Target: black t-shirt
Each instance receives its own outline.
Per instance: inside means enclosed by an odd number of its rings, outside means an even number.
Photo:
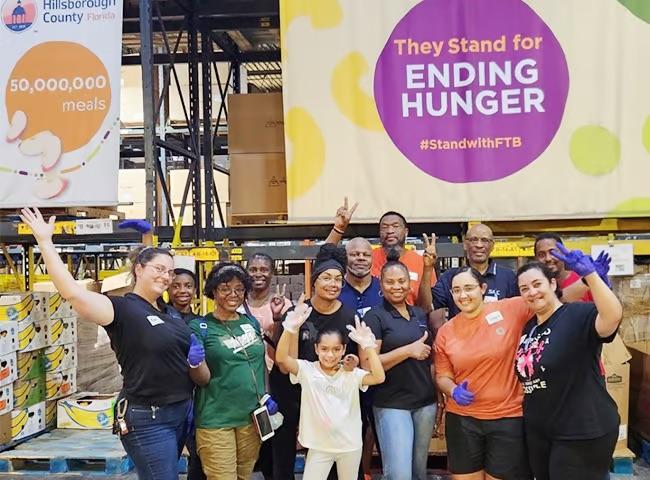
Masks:
[[[416,409],[436,402],[435,388],[431,374],[431,367],[432,363],[430,359],[420,360],[409,358],[386,371],[386,377],[385,382],[374,387],[374,398],[373,405],[381,408]],[[385,300],[381,305],[374,307],[364,315],[364,321],[372,330],[376,338],[382,342],[380,354],[386,353],[414,342],[422,337],[425,331],[429,333],[425,344],[432,346],[433,336],[428,327],[428,321],[427,314],[419,307],[407,306],[410,319],[405,318]]]
[[[114,321],[105,327],[122,370],[123,382],[122,394],[131,402],[144,405],[166,405],[191,398],[194,385],[189,376],[189,366],[186,358],[189,349],[191,332],[181,315],[173,308],[159,301],[159,311],[141,297],[132,292],[122,297],[110,297],[114,310]]]
[[[605,380],[601,367],[600,358],[602,343],[612,342],[616,334],[606,338],[600,338],[595,328],[595,321],[598,314],[594,303],[569,303],[557,309],[544,323],[538,325],[535,317],[526,324],[515,359],[515,370],[524,388],[524,418],[527,426],[541,431],[550,437],[558,440],[591,439],[603,436],[618,428],[620,420],[615,403],[606,390]]]
[[[358,349],[355,342],[349,341],[347,325],[355,325],[355,312],[342,304],[340,308],[334,312],[329,314],[320,313],[314,307],[308,318],[300,328],[298,335],[298,359],[306,360],[311,362],[319,360],[315,350],[316,339],[319,332],[326,330],[339,330],[347,343],[346,353],[358,354]],[[270,381],[273,395],[299,397],[300,393],[299,386],[291,384],[288,376],[281,373],[275,364],[270,375]],[[282,324],[277,324],[281,335],[283,331]],[[294,310],[294,306],[288,310]],[[308,300],[306,303],[311,306]]]

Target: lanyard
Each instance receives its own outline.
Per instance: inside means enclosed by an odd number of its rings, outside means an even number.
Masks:
[[[244,354],[248,364],[251,373],[255,388],[257,397],[261,402],[262,395],[260,395],[260,391],[257,379],[252,363],[245,346],[241,343],[238,337],[236,337],[230,328],[225,321],[219,320],[224,327],[228,332],[228,334],[241,346],[241,350]]]

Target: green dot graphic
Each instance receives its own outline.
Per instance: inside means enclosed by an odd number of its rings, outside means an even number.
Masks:
[[[620,160],[620,142],[617,136],[602,126],[591,125],[578,128],[573,134],[570,141],[569,151],[570,157],[575,167],[583,174],[594,176],[599,176],[607,174],[614,170],[617,166]]]
[[[620,4],[624,6],[633,14],[640,19],[645,21],[646,23],[650,23],[650,2],[647,0],[618,0]]]

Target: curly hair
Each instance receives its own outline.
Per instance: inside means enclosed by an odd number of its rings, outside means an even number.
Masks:
[[[221,284],[227,283],[236,278],[240,280],[244,286],[246,294],[252,289],[252,279],[246,270],[239,264],[231,262],[221,262],[214,266],[207,277],[204,289],[204,295],[210,299],[214,299],[214,290]]]

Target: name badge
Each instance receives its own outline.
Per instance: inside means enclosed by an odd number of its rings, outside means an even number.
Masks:
[[[486,303],[490,303],[498,301],[498,297],[490,295],[485,295],[484,298],[484,302]]]
[[[491,314],[486,315],[486,320],[489,325],[492,325],[498,322],[503,320],[503,317],[500,311],[496,311],[494,312],[489,313]]]
[[[410,271],[409,274],[410,280],[413,281],[417,282],[419,278],[419,276],[417,272],[414,272]]]
[[[162,319],[155,315],[151,315],[147,316],[147,319],[152,326],[160,325],[165,323]]]

